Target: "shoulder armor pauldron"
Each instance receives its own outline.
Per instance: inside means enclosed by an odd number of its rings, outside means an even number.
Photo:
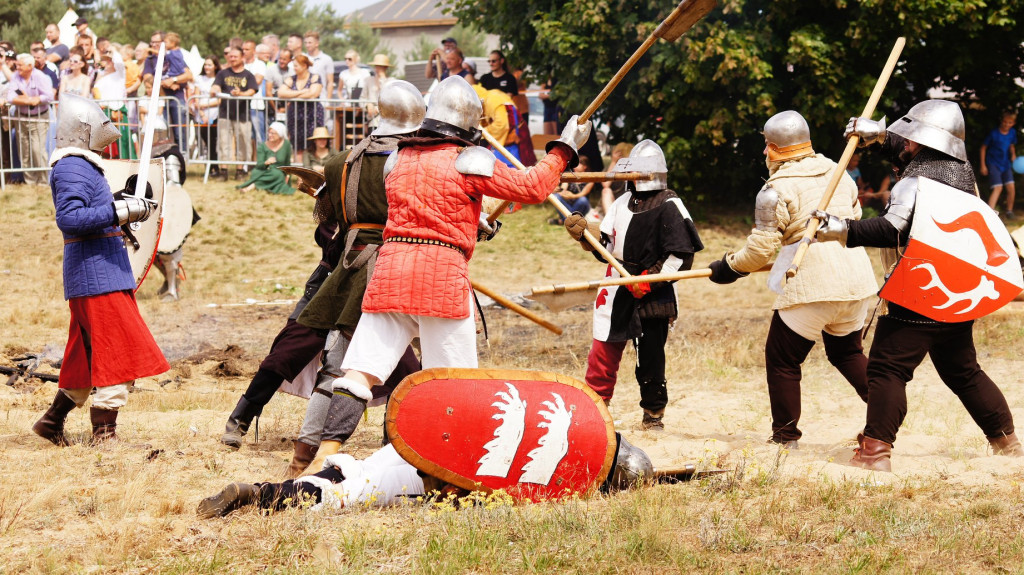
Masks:
[[[889,203],[887,210],[883,218],[890,222],[901,233],[908,230],[914,210],[919,183],[917,177],[909,177],[897,182],[891,191]]]
[[[388,175],[394,168],[397,164],[399,155],[397,150],[393,152],[391,152],[383,168],[383,176],[386,178]]]
[[[467,175],[475,175],[487,177],[493,176],[496,159],[493,153],[481,146],[472,146],[464,149],[458,156],[455,163],[455,167],[458,172]]]
[[[779,227],[778,215],[776,210],[779,201],[779,197],[778,193],[770,184],[766,184],[758,193],[755,200],[755,228],[762,231],[777,231]]]

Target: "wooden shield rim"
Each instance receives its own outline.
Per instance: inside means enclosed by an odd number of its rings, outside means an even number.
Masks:
[[[412,389],[421,384],[438,379],[504,379],[546,381],[561,383],[575,388],[583,392],[592,400],[605,422],[608,446],[604,461],[598,474],[599,478],[607,477],[615,460],[617,443],[613,421],[605,403],[587,384],[569,376],[549,371],[476,368],[432,368],[416,372],[404,378],[392,393],[386,409],[385,424],[389,439],[394,448],[404,460],[421,471],[463,489],[488,493],[494,490],[480,483],[450,471],[421,456],[398,434],[396,416],[401,404]],[[594,483],[586,493],[588,495],[599,488],[603,480]]]

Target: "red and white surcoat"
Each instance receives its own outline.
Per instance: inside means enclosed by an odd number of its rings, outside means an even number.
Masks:
[[[371,313],[400,313],[451,319],[464,319],[470,315],[470,281],[468,275],[468,262],[474,250],[483,196],[526,203],[540,203],[555,189],[570,157],[569,152],[557,146],[540,162],[528,171],[518,171],[496,161],[492,177],[462,174],[455,169],[455,162],[463,148],[450,142],[430,146],[411,146],[401,148],[395,165],[385,179],[389,211],[379,256],[363,302],[363,311]],[[403,243],[390,238],[410,238],[440,242],[445,245]]]

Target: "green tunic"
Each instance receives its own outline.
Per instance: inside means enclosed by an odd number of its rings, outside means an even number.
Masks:
[[[256,164],[253,168],[249,180],[237,187],[242,188],[254,183],[257,188],[274,194],[289,195],[294,194],[294,190],[287,182],[284,174],[278,167],[290,165],[292,151],[290,143],[285,139],[277,152],[272,151],[265,143],[260,143],[257,149]],[[277,158],[275,164],[267,165],[266,161],[271,157]]]
[[[329,329],[354,328],[360,319],[362,302],[368,279],[366,265],[346,269],[344,264],[353,262],[362,252],[354,250],[344,256],[299,317],[297,322],[314,329]],[[387,219],[387,201],[384,184],[383,169],[388,156],[363,154],[358,193],[358,214],[346,214],[349,224],[343,221],[343,206],[344,200],[341,196],[341,182],[344,165],[349,154],[348,150],[329,158],[325,166],[326,190],[341,226],[338,233],[338,240],[343,242],[352,222],[384,225]],[[359,229],[353,246],[379,245],[383,243],[383,229]]]

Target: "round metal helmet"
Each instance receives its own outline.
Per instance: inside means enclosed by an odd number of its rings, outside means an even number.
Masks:
[[[478,127],[483,111],[480,99],[469,83],[460,76],[451,76],[438,84],[430,96],[430,104],[420,128],[437,134],[456,137],[475,144],[480,138]]]
[[[378,107],[380,111],[380,122],[377,128],[370,134],[379,136],[411,133],[418,129],[425,116],[426,106],[422,96],[412,83],[402,80],[389,80],[381,89],[378,99]]]
[[[966,161],[964,117],[958,104],[947,100],[927,100],[917,104],[910,109],[907,114],[889,126],[886,130],[919,144],[942,152],[962,161]]]
[[[667,188],[667,163],[663,152],[659,145],[652,140],[646,139],[635,145],[628,157],[619,160],[612,172],[652,172],[654,176],[653,180],[630,182],[634,189],[638,191],[646,191],[661,190]]]
[[[609,479],[609,489],[627,489],[641,482],[651,480],[653,476],[654,468],[650,458],[643,450],[631,444],[620,434],[616,434],[619,440],[618,448],[615,461],[615,466]]]
[[[801,114],[792,110],[787,110],[774,115],[765,123],[763,133],[767,146],[769,161],[783,161],[801,158],[813,154],[808,124]]]
[[[180,162],[177,156],[173,154],[168,154],[164,159],[165,177],[167,181],[180,184],[182,167],[181,167]]]
[[[59,98],[56,138],[57,147],[75,147],[87,149],[98,152],[120,137],[119,131],[98,105],[92,100],[66,93]]]

